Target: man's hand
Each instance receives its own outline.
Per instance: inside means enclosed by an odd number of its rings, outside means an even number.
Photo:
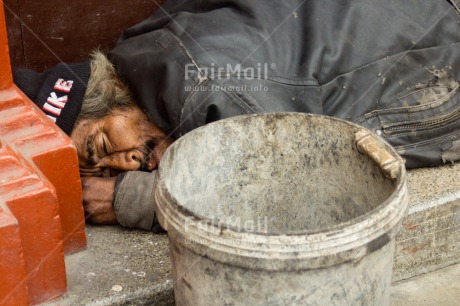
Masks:
[[[83,199],[84,212],[87,219],[90,223],[97,224],[118,224],[118,222],[112,205],[114,198],[114,194],[115,184],[117,177],[109,177],[105,178],[95,177],[82,177]]]

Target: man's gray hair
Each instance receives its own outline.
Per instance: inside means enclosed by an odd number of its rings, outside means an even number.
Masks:
[[[102,52],[98,51],[94,51],[91,55],[91,73],[82,105],[79,119],[101,118],[111,113],[114,108],[125,108],[137,105],[136,104],[131,92],[127,86],[118,75],[114,66]]]

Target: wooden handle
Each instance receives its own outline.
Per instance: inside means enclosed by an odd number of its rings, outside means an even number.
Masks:
[[[365,154],[375,162],[383,172],[386,177],[395,180],[399,176],[401,164],[403,162],[402,158],[394,156],[383,147],[371,133],[370,131],[362,130],[355,133],[355,141],[359,152]]]

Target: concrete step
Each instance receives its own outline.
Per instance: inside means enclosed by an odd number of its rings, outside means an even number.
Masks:
[[[85,305],[173,305],[173,286],[167,236],[163,234],[154,234],[142,231],[128,230],[113,226],[97,227],[87,226],[88,247],[86,251],[71,255],[66,258],[68,285],[68,293],[67,298],[46,306]],[[460,298],[460,292],[456,290],[456,296],[439,294],[435,295],[430,291],[426,291],[424,286],[412,287],[405,282],[396,282],[450,265],[460,261],[458,234],[460,219],[460,164],[456,165],[410,171],[408,176],[411,199],[409,214],[405,220],[403,229],[397,238],[397,251],[395,255],[394,278],[395,284],[392,291],[393,305],[454,305]],[[450,282],[443,282],[443,290],[450,290],[449,284],[457,289],[459,273],[455,270]],[[436,301],[438,297],[440,302],[431,304],[414,303],[410,301],[420,301],[427,292],[429,301]],[[455,302],[452,304],[445,303],[446,299]]]
[[[460,262],[460,164],[431,168],[417,169],[408,172],[408,184],[410,199],[409,212],[403,222],[403,227],[396,240],[396,252],[394,260],[393,277],[394,282],[439,269]]]

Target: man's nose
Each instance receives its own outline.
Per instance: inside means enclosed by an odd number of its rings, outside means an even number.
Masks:
[[[137,150],[132,150],[128,152],[127,152],[125,156],[126,162],[129,163],[141,163],[143,158],[143,153]]]
[[[144,156],[144,154],[138,150],[131,150],[127,152],[126,151],[123,159],[122,157],[122,163],[123,169],[121,170],[136,170],[140,168],[141,167]]]
[[[140,169],[141,167],[144,156],[144,154],[138,150],[134,149],[133,150],[122,152],[114,153],[100,161],[99,166],[104,168],[108,168],[121,170],[126,171],[132,171]]]

